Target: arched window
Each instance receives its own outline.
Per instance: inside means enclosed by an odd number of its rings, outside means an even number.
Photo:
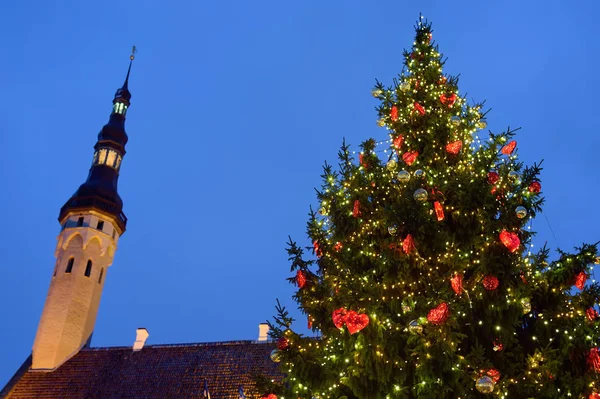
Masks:
[[[74,258],[71,257],[68,261],[67,268],[66,266],[65,273],[71,273],[72,271],[73,266],[74,262]]]
[[[104,269],[102,267],[99,275],[98,284],[101,284],[102,283],[103,273]]]
[[[85,275],[86,277],[90,277],[92,268],[92,261],[88,259],[85,271]]]

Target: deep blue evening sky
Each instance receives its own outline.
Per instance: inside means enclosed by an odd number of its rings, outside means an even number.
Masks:
[[[131,44],[139,47],[129,86],[133,95],[127,122],[128,144],[119,185],[129,222],[107,280],[93,339],[93,346],[132,345],[137,327],[149,328],[149,344],[257,339],[258,324],[274,314],[275,297],[294,308],[285,245],[288,234],[307,245],[304,232],[309,205],[316,203],[313,187],[319,186],[322,161],[334,162],[343,137],[356,147],[365,138],[385,139],[386,131],[376,126],[375,102],[370,93],[376,77],[388,84],[402,68],[402,49],[410,47],[419,11],[434,23],[434,39],[448,60],[445,72],[461,75],[460,89],[471,99],[488,101],[488,127],[495,131],[520,126],[519,153],[527,164],[545,158],[542,185],[547,201],[545,213],[532,222],[539,235],[535,242],[568,249],[584,241],[600,241],[598,154],[600,148],[597,7],[592,1],[412,1],[171,1],[98,1],[4,1],[0,7],[0,34],[2,45],[0,113],[3,229],[0,244],[0,388],[30,353],[53,269],[59,209],[87,176],[96,136],[108,118],[114,93],[124,80]]]

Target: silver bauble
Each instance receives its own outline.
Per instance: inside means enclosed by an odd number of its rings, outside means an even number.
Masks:
[[[419,178],[420,179],[425,177],[425,172],[422,170],[421,169],[417,169],[414,173],[415,178]]]
[[[409,90],[410,88],[410,86],[408,82],[402,82],[400,85],[400,87],[401,91],[405,92]]]
[[[391,235],[395,235],[397,232],[397,225],[393,224],[395,225],[390,225],[388,228],[388,233]]]
[[[487,376],[482,376],[477,379],[476,384],[476,389],[480,392],[485,394],[493,392],[495,384],[491,377]]]
[[[508,175],[509,180],[514,184],[517,185],[521,184],[521,179],[519,173],[515,171],[511,171]]]
[[[270,357],[273,362],[277,363],[281,361],[280,354],[278,349],[273,349],[270,354]]]
[[[373,97],[377,98],[378,97],[382,94],[383,94],[383,91],[380,89],[376,89],[372,90],[372,93]]]
[[[402,183],[407,183],[410,179],[410,174],[409,172],[405,170],[402,170],[398,172],[398,180]]]
[[[380,128],[381,127],[385,126],[386,122],[385,121],[382,117],[381,119],[377,120],[377,124]]]
[[[428,194],[426,190],[422,188],[419,188],[414,192],[413,197],[416,201],[422,202],[427,201],[428,197]]]
[[[416,320],[414,320],[410,322],[408,328],[409,332],[414,335],[420,335],[423,331],[423,326]]]
[[[518,206],[515,210],[516,216],[520,219],[521,219],[527,216],[527,210],[526,208],[522,206]]]

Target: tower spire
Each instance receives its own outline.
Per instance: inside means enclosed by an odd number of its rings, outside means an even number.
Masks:
[[[117,91],[113,100],[113,108],[107,124],[101,129],[94,147],[94,155],[87,179],[77,190],[60,210],[59,221],[62,227],[55,253],[57,259],[48,294],[33,347],[32,369],[52,371],[90,342],[108,269],[112,262],[120,236],[125,232],[127,220],[123,212],[123,202],[118,193],[117,185],[128,136],[125,131],[125,115],[130,104],[131,94],[127,88],[135,50],[135,46],[132,52],[125,82]]]

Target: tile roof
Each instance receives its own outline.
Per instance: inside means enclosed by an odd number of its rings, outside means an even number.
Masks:
[[[3,399],[55,399],[59,398],[78,399],[142,399],[201,398],[205,379],[212,399],[238,399],[238,389],[241,384],[248,399],[258,397],[254,384],[254,376],[258,373],[276,379],[282,378],[275,363],[271,361],[269,355],[275,345],[271,343],[258,343],[250,341],[146,346],[140,351],[134,352],[131,347],[85,348],[53,372],[37,372],[28,370],[32,360],[27,360],[0,394]]]

